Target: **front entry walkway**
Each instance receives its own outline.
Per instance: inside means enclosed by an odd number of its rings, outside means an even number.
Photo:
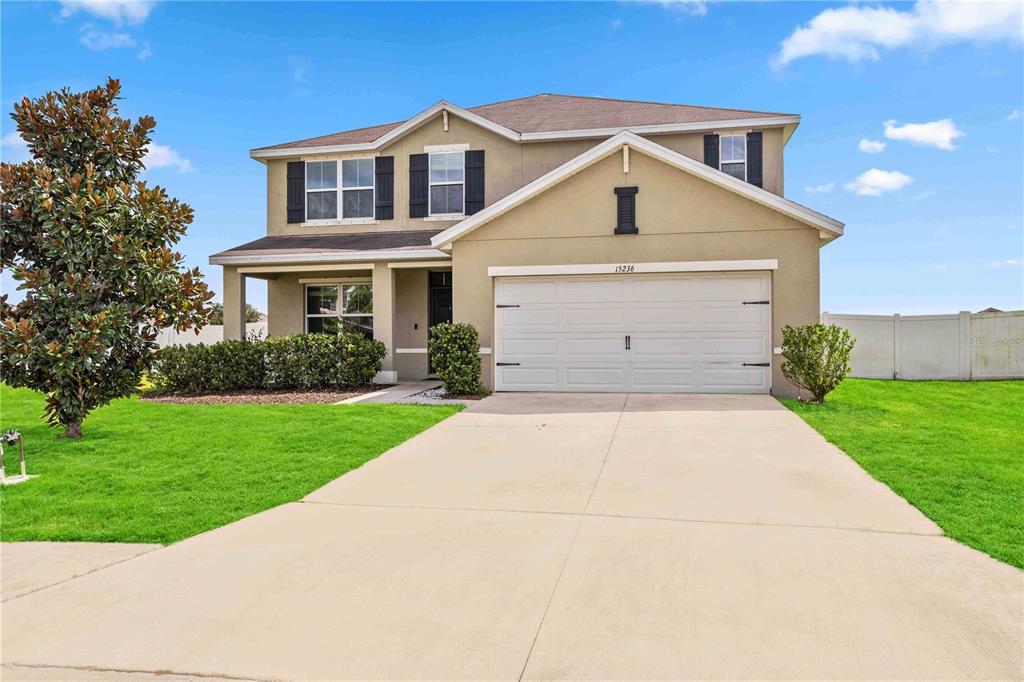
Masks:
[[[301,503],[290,504],[3,604],[5,680],[33,673],[26,665],[60,667],[68,678],[103,671],[157,672],[259,679],[320,679],[1019,678],[1022,674],[1022,572],[943,537],[937,527],[768,396],[706,396],[498,394],[479,403],[310,495]]]

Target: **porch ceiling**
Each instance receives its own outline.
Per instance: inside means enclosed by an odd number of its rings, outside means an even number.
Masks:
[[[210,257],[210,264],[233,265],[271,263],[321,263],[355,261],[450,259],[449,255],[431,247],[431,238],[441,230],[419,230],[357,233],[353,234],[268,236],[215,254]]]

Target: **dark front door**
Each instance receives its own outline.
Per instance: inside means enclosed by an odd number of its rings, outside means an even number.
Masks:
[[[453,308],[452,299],[452,272],[429,272],[429,297],[428,326],[432,327],[437,324],[451,322]],[[433,369],[430,365],[428,359],[428,372],[433,373]]]

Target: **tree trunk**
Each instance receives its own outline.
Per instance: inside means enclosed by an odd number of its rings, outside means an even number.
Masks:
[[[65,431],[62,435],[65,438],[77,440],[81,438],[81,422],[74,422],[67,425]]]

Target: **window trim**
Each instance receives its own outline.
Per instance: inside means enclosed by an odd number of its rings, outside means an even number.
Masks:
[[[444,220],[457,219],[465,217],[465,149],[451,149],[453,150],[435,151],[428,151],[427,177],[428,181],[428,211],[427,215],[424,219]],[[430,176],[430,161],[432,156],[442,154],[446,155],[460,153],[462,157],[463,175],[463,179],[458,182],[433,182]],[[432,203],[432,188],[435,186],[451,186],[454,185],[462,185],[462,210],[458,212],[440,213],[434,213]]]
[[[727,164],[734,165],[741,162],[735,160],[729,161],[725,161],[723,157],[722,150],[723,146],[722,141],[727,138],[742,138],[743,160],[742,159],[743,168],[743,178],[738,178],[746,183],[748,175],[748,164],[746,144],[747,138],[746,132],[742,133],[734,133],[726,135],[719,135],[719,164],[718,169],[723,172],[727,172],[722,167]],[[728,173],[731,177],[735,177]]]
[[[318,218],[312,219],[308,217],[309,208],[308,197],[309,192],[326,193],[332,189],[309,189],[304,187],[304,212],[307,217],[300,226],[315,226],[361,224],[373,224],[379,222],[375,217],[376,197],[376,155],[366,156],[360,156],[344,158],[314,159],[304,159],[304,170],[308,179],[308,164],[313,163],[320,163],[333,162],[337,163],[336,176],[336,186],[333,190],[336,194],[337,211],[335,218]],[[371,174],[372,182],[371,186],[365,186],[345,188],[343,184],[343,165],[345,161],[355,161],[369,159],[373,162]],[[344,218],[344,201],[343,192],[348,191],[364,191],[368,189],[372,189],[371,216]]]
[[[347,318],[364,317],[374,318],[374,313],[340,313],[334,314],[310,313],[308,307],[309,299],[307,290],[311,287],[334,287],[338,288],[339,305],[344,305],[342,287],[347,286],[356,286],[365,285],[370,286],[372,291],[372,278],[344,278],[325,282],[309,283],[303,284],[303,334],[310,334],[308,322],[311,317],[320,318]]]

